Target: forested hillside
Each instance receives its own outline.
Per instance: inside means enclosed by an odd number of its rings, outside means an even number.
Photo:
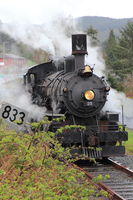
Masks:
[[[132,79],[133,73],[133,22],[128,22],[127,25],[120,30],[120,34],[119,38],[116,37],[113,30],[110,31],[109,37],[105,44],[104,51],[105,58],[106,64],[108,71],[108,78],[110,82],[112,87],[118,89],[116,90],[124,91],[127,95],[132,97],[133,95],[133,83]]]
[[[116,19],[109,18],[107,17],[88,16],[84,16],[82,17],[76,19],[76,20],[79,25],[81,29],[81,30],[85,31],[91,26],[98,31],[98,37],[102,42],[106,40],[107,39],[109,35],[109,32],[112,28],[115,34],[119,35],[119,29],[126,25],[128,21],[133,21],[133,18]]]

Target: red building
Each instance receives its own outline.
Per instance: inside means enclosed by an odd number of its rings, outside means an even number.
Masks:
[[[23,57],[18,56],[13,54],[0,54],[0,66],[17,66],[22,67],[26,65],[26,59]]]

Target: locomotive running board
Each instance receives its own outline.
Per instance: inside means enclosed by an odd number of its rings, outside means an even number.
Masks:
[[[45,116],[50,117],[64,117],[66,115],[62,114],[50,113],[45,113]]]

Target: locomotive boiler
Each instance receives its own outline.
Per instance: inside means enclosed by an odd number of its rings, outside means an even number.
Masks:
[[[65,124],[72,125],[82,125],[87,128],[83,131],[73,131],[61,133],[58,137],[64,147],[69,147],[74,146],[73,152],[80,154],[84,154],[89,157],[95,157],[95,158],[112,156],[125,155],[125,148],[122,144],[122,141],[127,141],[127,133],[124,127],[120,128],[119,123],[119,116],[117,113],[103,112],[102,109],[105,104],[107,100],[107,96],[109,92],[109,87],[106,82],[104,77],[99,77],[93,73],[93,69],[89,65],[85,65],[85,54],[87,54],[87,50],[86,35],[82,34],[77,34],[72,36],[72,55],[67,57],[62,58],[57,60],[53,60],[49,62],[40,64],[30,68],[27,73],[24,77],[24,82],[32,96],[33,103],[37,104],[39,106],[47,108],[47,115],[49,119],[54,118],[60,116],[65,116],[66,118]]]

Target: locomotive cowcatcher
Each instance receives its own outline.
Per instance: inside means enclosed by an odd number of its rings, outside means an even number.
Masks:
[[[72,125],[82,125],[86,127],[86,130],[82,131],[74,131],[64,132],[58,135],[58,138],[61,142],[64,147],[69,147],[74,146],[73,153],[84,154],[85,156],[97,158],[104,157],[123,155],[125,154],[125,148],[122,144],[122,141],[127,141],[128,135],[125,129],[125,125],[120,128],[119,124],[119,114],[107,112],[103,112],[102,109],[105,104],[107,100],[107,96],[110,89],[106,82],[104,77],[99,77],[93,73],[93,69],[89,65],[85,65],[85,54],[87,54],[87,49],[86,34],[77,34],[72,36],[72,55],[67,57],[62,58],[57,60],[52,60],[49,62],[40,64],[30,68],[27,73],[24,77],[24,83],[28,89],[32,96],[33,103],[37,104],[39,106],[44,107],[48,110],[46,114],[50,120],[51,119],[60,116],[65,116],[66,118],[65,124]],[[61,124],[64,126],[64,123]]]

